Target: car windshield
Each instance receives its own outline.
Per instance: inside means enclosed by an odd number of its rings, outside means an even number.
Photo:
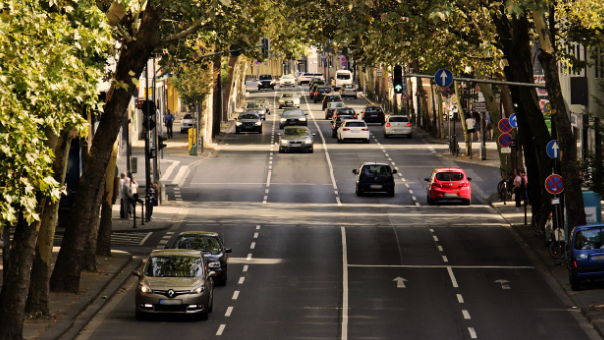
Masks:
[[[365,123],[363,122],[347,122],[346,125],[346,127],[366,127]]]
[[[187,115],[186,113],[183,117],[183,119],[193,119],[193,118],[192,114],[187,113]]]
[[[354,115],[355,113],[354,109],[350,108],[339,108],[337,111],[337,115],[344,114]]]
[[[282,96],[282,98],[292,98],[295,96],[291,93],[284,93]]]
[[[261,80],[272,80],[272,75],[260,75],[259,78]]]
[[[302,128],[286,128],[284,131],[284,136],[310,136],[310,133],[308,129]]]
[[[342,80],[346,80],[350,79],[350,74],[338,74],[336,75],[337,79]]]
[[[366,177],[387,176],[391,176],[391,170],[389,166],[385,165],[381,165],[377,164],[377,165],[364,165],[360,174]]]
[[[290,110],[288,111],[284,111],[282,115],[285,116],[299,116],[303,115],[302,111],[296,110]]]
[[[329,96],[328,99],[330,101],[337,101],[341,102],[342,100],[343,99],[339,96],[335,96],[336,95],[332,96]]]
[[[313,76],[321,77],[324,75],[321,73],[314,73]]]
[[[601,229],[587,229],[585,230],[578,231],[575,237],[574,248],[580,250],[584,250],[599,249],[603,246],[602,242],[601,233]]]
[[[440,181],[459,181],[463,180],[464,177],[462,173],[458,172],[440,172],[436,174],[436,179]]]
[[[242,119],[259,119],[259,116],[257,114],[251,113],[242,113],[244,114],[240,114],[239,118]]]
[[[246,108],[250,108],[254,109],[257,108],[259,108],[257,109],[262,108],[262,104],[257,102],[251,102],[246,105]]]
[[[178,238],[174,245],[174,249],[191,249],[198,250],[203,252],[220,253],[221,249],[220,245],[218,241],[215,237],[202,236],[194,235],[185,235]]]
[[[389,122],[407,122],[409,121],[408,117],[390,117]]]
[[[174,255],[170,256],[154,256],[149,259],[145,267],[144,275],[151,277],[199,277],[203,275],[203,263],[200,257],[184,256],[179,256]]]
[[[308,77],[312,76],[314,74],[310,73],[304,73],[303,76]]]

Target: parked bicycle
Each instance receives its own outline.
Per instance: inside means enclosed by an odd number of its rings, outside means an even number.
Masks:
[[[459,145],[457,141],[457,135],[453,135],[449,136],[449,151],[452,155],[459,156],[460,152],[460,148]]]
[[[553,231],[554,237],[549,247],[549,252],[552,257],[559,260],[564,259],[566,255],[565,252],[566,243],[565,241],[564,228],[558,228]]]
[[[551,213],[539,212],[534,214],[533,213],[531,220],[531,226],[533,230],[534,230],[536,234],[543,235],[544,233],[544,226],[548,223],[546,222],[551,221]],[[545,245],[549,245],[549,243]]]
[[[507,171],[506,169],[500,168],[502,180],[498,183],[497,188],[498,195],[500,200],[506,205],[506,202],[512,200],[513,188],[513,175],[511,171]]]

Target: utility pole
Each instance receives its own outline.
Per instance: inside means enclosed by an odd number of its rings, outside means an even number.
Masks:
[[[148,129],[145,129],[144,133],[145,137],[145,164],[144,168],[145,174],[145,183],[146,187],[145,202],[149,201],[150,176],[150,171],[149,167],[150,163],[150,155],[149,134],[151,126],[151,116],[147,113],[143,119],[147,120],[147,124]],[[145,105],[147,106],[147,112],[151,111],[151,106],[149,100],[149,96],[148,61],[145,69],[145,73],[146,91],[145,95],[146,99]],[[145,216],[141,215],[141,221],[145,220]],[[136,223],[136,212],[134,215],[134,223]],[[136,224],[134,224],[134,228],[136,228]],[[136,201],[135,206],[136,208]]]

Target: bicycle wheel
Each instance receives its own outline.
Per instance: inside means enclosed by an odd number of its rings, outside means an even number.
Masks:
[[[545,223],[546,216],[544,213],[540,212],[535,214],[534,214],[531,219],[531,226],[534,231],[538,234],[542,234],[544,233],[544,229],[543,227]]]
[[[497,188],[498,196],[501,201],[508,197],[507,196],[506,181],[504,180],[502,180],[498,183]]]
[[[563,241],[555,241],[550,244],[549,251],[550,255],[555,259],[564,259],[565,255],[565,251],[564,246],[565,248],[565,242]]]

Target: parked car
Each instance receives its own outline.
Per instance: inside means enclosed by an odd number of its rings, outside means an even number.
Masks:
[[[323,100],[323,97],[327,94],[331,93],[333,90],[334,89],[330,86],[320,86],[315,88],[315,91],[313,95],[313,102],[316,103]]]
[[[358,117],[351,115],[341,114],[339,115],[334,115],[332,119],[332,137],[337,137],[337,131],[341,125],[343,121],[348,120],[356,120],[357,118]]]
[[[235,127],[236,135],[244,131],[249,131],[253,132],[262,133],[262,120],[259,115],[255,112],[244,112],[239,115],[239,117],[235,119]]]
[[[329,102],[326,109],[325,110],[325,119],[331,119],[333,116],[333,114],[337,108],[343,107],[346,105],[342,102]]]
[[[363,163],[359,168],[352,171],[356,176],[356,183],[355,192],[357,196],[360,196],[367,193],[385,193],[393,197],[395,193],[395,182],[393,174],[397,173],[397,169],[392,169],[388,163],[369,162],[367,163]]]
[[[275,89],[276,81],[272,75],[270,74],[265,74],[259,76],[257,84],[258,84],[258,90],[269,88],[273,90]]]
[[[302,151],[306,152],[313,153],[314,149],[313,145],[315,133],[311,133],[307,126],[288,126],[284,128],[283,133],[278,133],[279,141],[279,153],[295,151]]]
[[[180,132],[183,133],[187,131],[191,128],[193,128],[194,122],[194,118],[192,114],[188,113],[186,113],[181,120]]]
[[[346,85],[341,85],[343,86],[339,88],[340,94],[343,97],[354,97],[356,100],[358,96],[357,93],[357,89],[355,85],[351,84],[344,84]]]
[[[448,167],[446,168],[438,168],[434,169],[430,177],[424,180],[428,182],[427,191],[427,203],[430,205],[445,201],[461,201],[467,205],[471,205],[471,197],[472,191],[470,183],[471,178],[467,177],[465,171],[460,168],[454,168]]]
[[[249,101],[251,102],[247,102],[244,108],[245,112],[254,112],[258,113],[258,114],[262,120],[266,120],[267,109],[266,109],[264,104],[262,102],[256,101]]]
[[[327,106],[327,103],[336,101],[341,102],[343,101],[342,98],[339,93],[329,93],[323,97],[322,106],[322,110],[325,110]]]
[[[361,119],[368,123],[376,123],[385,124],[385,114],[381,107],[377,106],[369,105],[365,107],[361,113]]]
[[[216,285],[226,285],[227,280],[228,258],[229,258],[228,254],[232,252],[232,248],[225,248],[223,241],[219,234],[214,232],[198,231],[181,232],[177,237],[172,248],[177,249],[194,249],[199,251],[202,253],[208,264],[208,268],[216,273],[215,282]]]
[[[337,131],[338,142],[344,142],[348,140],[361,140],[367,143],[371,142],[370,141],[370,135],[369,130],[365,122],[357,119],[358,120],[347,120],[343,121],[341,125]]]
[[[279,83],[280,87],[291,86],[295,87],[296,80],[295,80],[294,76],[290,75],[284,75],[280,78]]]
[[[282,129],[286,126],[307,126],[307,122],[306,113],[299,109],[288,109],[283,111],[280,120],[280,129]]]
[[[296,93],[283,93],[279,99],[278,104],[279,102],[279,109],[283,108],[284,107],[293,107],[300,108],[300,98],[298,94]]]
[[[576,227],[570,232],[569,237],[570,242],[568,247],[570,260],[568,270],[571,288],[575,291],[580,289],[580,285],[583,280],[604,278],[604,247],[602,231],[604,228],[604,224],[591,224]]]
[[[410,121],[408,116],[404,115],[391,115],[386,118],[384,126],[384,137],[387,138],[397,135],[402,135],[408,138],[412,138],[412,125]]]
[[[135,294],[135,314],[137,319],[142,320],[148,315],[162,313],[179,313],[196,315],[203,320],[208,320],[208,313],[212,311],[213,305],[213,293],[215,272],[208,269],[208,264],[200,251],[179,249],[164,249],[160,250],[153,250],[147,260],[142,272],[136,270],[131,273],[139,279]]]

